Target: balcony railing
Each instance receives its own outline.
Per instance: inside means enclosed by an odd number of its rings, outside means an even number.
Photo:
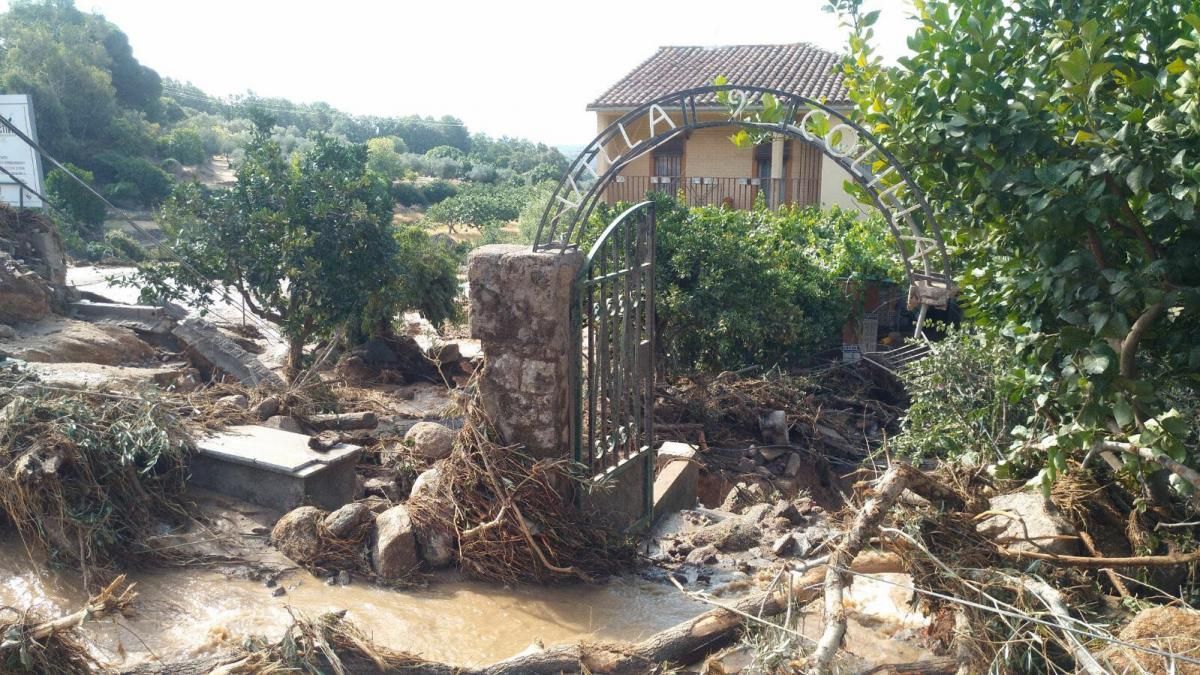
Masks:
[[[750,209],[760,197],[765,205],[771,209],[786,205],[806,206],[819,204],[820,196],[819,180],[806,178],[775,179],[771,178],[634,176],[633,176],[619,176],[605,189],[604,198],[608,203],[641,201],[650,191],[676,195],[682,192],[684,201],[691,206],[711,205],[716,206],[724,205],[735,209]]]

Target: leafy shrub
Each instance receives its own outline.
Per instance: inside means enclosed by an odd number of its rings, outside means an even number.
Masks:
[[[73,229],[84,239],[95,240],[101,237],[107,210],[104,202],[60,169],[54,168],[46,176],[46,191],[50,200],[65,211],[71,217]],[[92,173],[66,162],[66,168],[89,185],[94,184],[95,178]]]
[[[454,184],[441,180],[437,180],[425,184],[421,186],[421,190],[425,203],[432,205],[454,196],[458,192],[458,188]]]
[[[465,159],[466,155],[461,149],[447,145],[443,145],[432,148],[425,153],[425,157],[432,159],[447,159],[461,161]]]
[[[552,196],[555,184],[549,181],[530,186],[527,197],[518,217],[518,224],[520,243],[532,244],[536,236],[539,225],[544,212]]]
[[[460,177],[464,173],[465,167],[461,161],[449,158],[425,158],[425,174],[439,178],[447,179]]]
[[[460,306],[457,301],[460,291],[458,276],[459,259],[454,250],[433,238],[422,227],[411,225],[398,228],[395,232],[398,250],[399,267],[405,271],[397,282],[397,295],[399,306],[415,308],[435,326],[460,319]]]
[[[430,220],[452,226],[461,225],[480,228],[490,224],[497,224],[515,220],[519,215],[528,192],[525,187],[480,185],[472,185],[460,191],[454,196],[430,207],[426,214]]]
[[[1010,341],[988,333],[951,330],[943,340],[933,344],[931,355],[904,368],[900,374],[912,401],[903,422],[903,432],[893,439],[892,450],[913,457],[963,458],[977,464],[1005,461],[1014,440],[1012,428],[1026,424],[1034,411],[1029,398],[1021,390],[1025,383],[1014,374],[1021,372],[1016,351]]]
[[[402,154],[407,150],[403,140],[393,136],[372,138],[367,141],[368,155],[368,169],[390,180],[394,180],[402,176],[405,170],[401,160]]]
[[[97,170],[98,176],[115,184],[110,192],[111,198],[148,205],[154,205],[160,203],[170,195],[172,187],[171,178],[161,169],[149,161],[139,157],[128,157],[113,151],[107,151],[97,156],[99,166]]]
[[[163,141],[160,151],[163,156],[175,158],[184,165],[194,166],[205,162],[208,157],[202,137],[196,130],[187,128],[174,129]]]
[[[411,182],[405,181],[396,181],[391,186],[391,193],[396,202],[404,206],[409,206],[422,205],[426,204],[426,199],[422,191],[418,186]]]
[[[813,353],[837,345],[839,329],[851,313],[843,292],[843,276],[864,276],[867,271],[891,267],[889,252],[880,251],[880,257],[849,255],[863,253],[857,246],[838,247],[845,232],[874,228],[878,239],[887,236],[880,221],[857,221],[844,212],[811,209],[755,210],[748,211],[708,207],[687,208],[668,196],[656,195],[657,247],[658,332],[660,355],[672,370],[731,370],[753,364],[766,366],[801,362]],[[600,208],[584,235],[585,248],[625,205]]]
[[[466,176],[469,181],[480,183],[493,183],[497,182],[499,175],[496,168],[487,164],[476,164],[471,169]]]
[[[131,262],[136,263],[145,261],[148,257],[145,249],[137,242],[124,232],[114,230],[107,233],[104,238],[104,246],[106,254],[123,262]]]

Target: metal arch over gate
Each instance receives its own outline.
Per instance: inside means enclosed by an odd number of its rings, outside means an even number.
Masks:
[[[817,148],[845,171],[859,185],[887,221],[910,282],[910,305],[919,306],[917,334],[930,307],[943,307],[955,293],[945,244],[929,203],[904,166],[873,135],[840,112],[816,100],[785,91],[761,87],[727,84],[699,87],[666,95],[627,113],[600,133],[574,160],[544,211],[534,243],[534,250],[578,248],[581,232],[606,188],[628,163],[694,130],[713,127],[733,126],[798,140]],[[774,97],[784,112],[777,123],[754,120],[765,94]],[[728,119],[702,120],[699,113],[728,109]],[[631,137],[629,127],[644,122],[650,133],[644,138]],[[707,99],[722,96],[729,104],[716,109]],[[593,165],[603,157],[609,168],[601,175]]]
[[[929,307],[944,307],[955,292],[946,247],[925,196],[899,161],[868,132],[840,112],[807,97],[768,88],[727,84],[694,88],[663,96],[626,114],[604,130],[574,160],[543,213],[533,248],[544,251],[579,249],[585,227],[607,186],[634,160],[696,129],[730,126],[796,139],[816,148],[847,172],[886,219],[910,282],[909,303],[920,307],[916,329],[918,336]],[[579,350],[572,350],[574,457],[595,480],[602,480],[622,469],[644,462],[642,517],[651,515],[654,460],[653,398],[655,381],[654,306],[654,210],[650,201],[625,211],[605,229],[589,253],[573,288],[572,329]],[[765,123],[755,114],[768,94],[783,111],[782,117]],[[702,120],[700,113],[714,110],[710,100],[723,101],[728,118]],[[643,122],[649,133],[645,138],[631,138],[629,127]],[[593,165],[602,157],[609,166],[602,175]]]
[[[653,407],[655,387],[655,280],[654,276],[655,230],[654,203],[644,202],[625,211],[606,228],[586,256],[573,288],[572,333],[581,350],[572,350],[574,460],[585,467],[588,475],[603,479],[626,468],[625,463],[643,462],[640,516],[649,515],[654,467]]]

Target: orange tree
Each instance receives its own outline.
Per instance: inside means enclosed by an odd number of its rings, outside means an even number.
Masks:
[[[1200,370],[1200,343],[1196,342],[1200,277],[1200,17],[1193,3],[1164,0],[915,0],[917,30],[907,41],[912,54],[886,67],[871,46],[877,12],[862,14],[859,0],[832,0],[826,9],[838,13],[852,30],[845,79],[861,120],[908,166],[930,198],[962,264],[960,283],[967,313],[981,329],[1013,340],[1022,357],[1014,372],[1012,397],[1033,400],[1038,429],[1020,447],[1045,459],[1045,484],[1065,468],[1068,458],[1096,450],[1112,459],[1116,453],[1140,471],[1133,454],[1194,464],[1195,425],[1175,410],[1180,401],[1193,401]],[[1177,488],[1190,492],[1187,468],[1172,464]]]

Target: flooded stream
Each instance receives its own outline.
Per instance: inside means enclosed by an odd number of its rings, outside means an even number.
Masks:
[[[168,661],[212,654],[235,644],[247,634],[278,638],[289,623],[288,606],[311,615],[346,608],[348,618],[383,645],[420,654],[426,658],[461,665],[487,664],[515,655],[537,640],[548,645],[584,638],[636,640],[703,612],[708,608],[671,588],[634,577],[620,578],[601,586],[583,585],[505,588],[448,577],[435,578],[427,589],[392,591],[360,583],[334,588],[301,571],[280,580],[287,593],[277,598],[262,583],[232,578],[203,568],[177,568],[130,574],[138,585],[137,616],[118,622],[88,623],[85,632],[102,658],[126,666],[158,658]],[[18,541],[0,542],[0,604],[22,609],[35,606],[48,616],[79,610],[87,597],[71,576],[47,573],[27,558]]]

